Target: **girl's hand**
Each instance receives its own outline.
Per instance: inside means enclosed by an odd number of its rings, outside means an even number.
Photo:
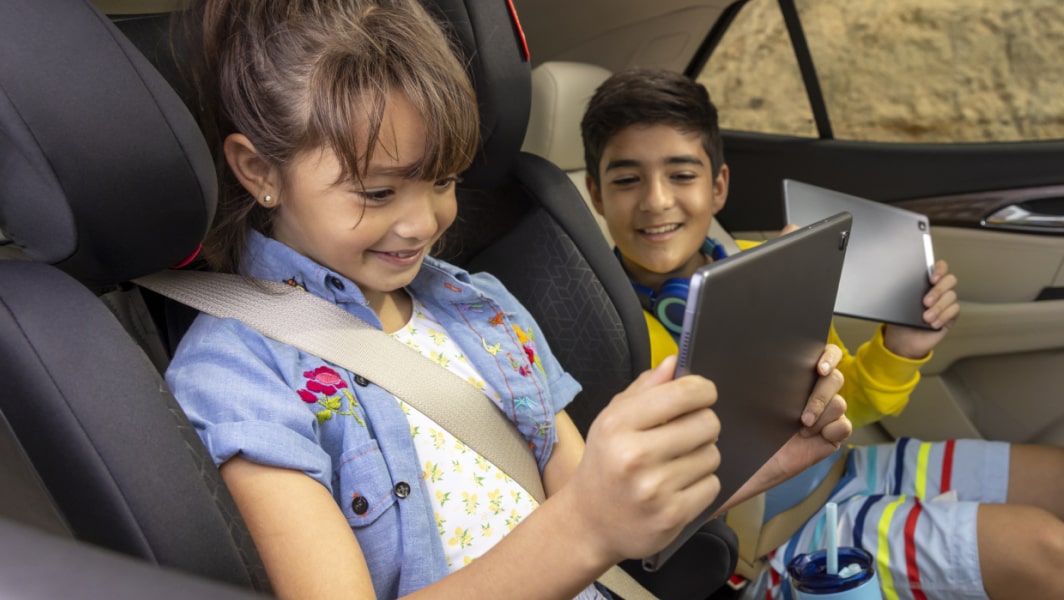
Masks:
[[[931,330],[895,325],[886,325],[884,331],[884,344],[888,350],[899,356],[911,359],[920,359],[925,357],[946,335],[959,314],[960,308],[957,295],[954,289],[957,283],[956,277],[948,272],[948,264],[943,260],[937,260],[930,281],[933,286],[923,299],[923,303],[926,308],[923,317],[925,322],[937,330]]]
[[[575,521],[598,552],[612,564],[624,559],[648,556],[662,549],[715,499],[721,487],[715,473],[721,459],[715,445],[721,425],[711,407],[716,401],[716,389],[713,383],[703,377],[691,375],[674,380],[675,357],[669,357],[655,369],[643,373],[624,391],[616,396],[591,424],[583,457],[569,481],[557,495],[566,497]]]

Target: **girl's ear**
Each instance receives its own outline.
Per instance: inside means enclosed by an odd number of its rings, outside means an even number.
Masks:
[[[247,192],[261,204],[269,208],[273,206],[276,199],[279,195],[279,178],[275,169],[261,157],[251,142],[245,135],[238,133],[228,135],[223,144],[223,149],[228,165]]]

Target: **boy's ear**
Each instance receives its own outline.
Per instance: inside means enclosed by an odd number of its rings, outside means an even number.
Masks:
[[[228,135],[223,144],[223,150],[228,164],[238,180],[248,193],[258,202],[268,207],[272,207],[274,197],[278,195],[279,191],[278,187],[279,179],[275,170],[259,154],[252,143],[245,135],[238,133]]]
[[[585,176],[585,183],[588,190],[590,199],[593,207],[599,215],[604,216],[603,202],[602,201],[600,189],[589,172]]]
[[[712,203],[712,210],[714,215],[724,208],[727,198],[729,187],[729,169],[725,163],[721,168],[716,178],[714,179],[712,189],[713,194]]]

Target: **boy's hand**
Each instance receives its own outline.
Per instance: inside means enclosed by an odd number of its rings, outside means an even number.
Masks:
[[[948,272],[948,264],[943,260],[937,260],[930,280],[933,286],[923,299],[923,303],[926,308],[923,316],[924,321],[937,330],[931,330],[895,325],[886,325],[884,331],[884,344],[888,350],[899,356],[911,359],[922,359],[945,337],[960,311],[957,295],[954,289],[957,283],[956,277]]]
[[[801,418],[802,428],[799,432],[802,437],[811,437],[821,433],[825,427],[838,421],[845,412],[846,403],[838,394],[844,382],[843,374],[836,368],[843,356],[842,350],[834,344],[826,344],[825,349],[817,363],[817,372],[819,377],[807,402]]]
[[[837,346],[828,343],[818,363],[817,369],[820,376],[808,401],[802,417],[802,428],[794,435],[734,494],[722,505],[717,514],[768,489],[785,481],[828,456],[838,448],[852,433],[852,424],[845,415],[846,403],[838,393],[843,383],[843,377],[836,367],[842,356],[842,350]]]

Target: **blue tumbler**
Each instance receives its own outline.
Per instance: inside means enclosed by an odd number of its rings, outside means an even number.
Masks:
[[[838,573],[832,574],[827,573],[827,550],[820,550],[795,557],[787,566],[791,586],[796,598],[800,600],[881,600],[882,596],[876,572],[873,557],[863,549],[851,547],[837,548]]]

